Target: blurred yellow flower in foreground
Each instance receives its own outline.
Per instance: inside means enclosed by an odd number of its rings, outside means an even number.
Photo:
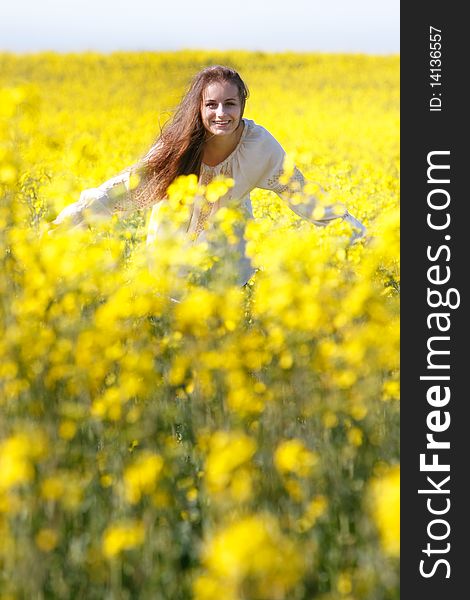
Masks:
[[[224,177],[220,178],[216,177],[207,185],[205,194],[208,201],[212,203],[216,202],[220,198],[225,195],[230,188],[234,186],[234,179]]]
[[[242,598],[248,590],[251,597],[275,600],[287,599],[289,590],[303,574],[305,567],[305,562],[301,553],[289,539],[281,533],[276,519],[267,513],[244,517],[217,532],[212,539],[207,542],[203,552],[203,563],[208,572],[196,580],[194,589],[196,600],[220,600],[220,596],[216,595],[224,584],[227,589],[227,595],[222,597]]]
[[[283,474],[289,473],[293,473],[303,477],[310,475],[319,459],[317,454],[307,449],[305,445],[298,439],[293,439],[282,442],[276,449],[274,455],[274,463],[279,472]]]
[[[209,442],[209,450],[205,466],[207,487],[210,493],[217,494],[225,491],[228,487],[230,493],[239,500],[246,499],[251,493],[250,461],[256,451],[256,442],[250,437],[240,432],[232,432],[218,431],[213,434]]]
[[[399,556],[400,552],[400,468],[398,465],[389,468],[377,476],[371,481],[370,488],[370,501],[372,514],[380,535],[381,542],[385,551],[392,556]]]
[[[163,460],[161,456],[147,452],[137,457],[137,460],[124,471],[124,482],[126,499],[132,504],[137,503],[141,498],[143,494],[149,494],[154,491],[157,481],[163,468]]]
[[[15,434],[4,440],[0,444],[0,491],[18,485],[32,481],[34,474],[34,461],[44,455],[46,451],[46,437],[36,430],[32,432]]]
[[[58,536],[56,531],[50,528],[46,528],[39,531],[35,537],[36,545],[44,552],[49,552],[53,550],[56,546],[58,541]]]
[[[102,547],[104,555],[109,558],[113,558],[123,551],[132,549],[143,544],[145,536],[145,531],[144,526],[141,522],[129,520],[109,526],[106,530],[103,536]]]

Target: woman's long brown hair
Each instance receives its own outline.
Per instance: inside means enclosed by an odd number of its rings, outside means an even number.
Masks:
[[[203,92],[206,86],[216,81],[227,81],[236,85],[238,89],[241,105],[241,116],[243,116],[246,100],[248,96],[248,89],[238,73],[230,67],[215,65],[206,68],[199,72],[193,79],[188,90],[177,108],[173,117],[164,125],[160,134],[145,157],[137,164],[135,170],[140,175],[140,182],[132,193],[136,204],[141,208],[149,207],[165,197],[168,186],[180,175],[196,174],[199,178],[206,131],[201,118],[201,106]]]

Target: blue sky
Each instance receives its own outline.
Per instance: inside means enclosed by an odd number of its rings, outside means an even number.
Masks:
[[[399,53],[399,0],[176,0],[164,2],[153,0],[2,0],[0,8],[0,50],[19,52],[33,52],[43,50],[54,50],[62,52],[91,50],[107,52],[118,50],[174,50],[186,48],[215,49],[242,49],[272,51],[285,51],[362,52],[376,54]]]

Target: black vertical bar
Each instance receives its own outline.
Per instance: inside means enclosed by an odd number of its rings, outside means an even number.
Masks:
[[[468,145],[470,134],[468,100],[464,91],[469,72],[466,42],[469,38],[461,5],[457,3],[430,0],[424,3],[401,4],[401,262],[402,266],[401,343],[402,394],[401,433],[401,599],[412,600],[423,598],[427,600],[469,597],[466,539],[470,530],[470,503],[466,491],[470,471],[465,464],[470,456],[470,435],[468,413],[469,395],[465,377],[470,373],[468,294],[470,228],[468,223],[470,198],[466,188]],[[446,404],[432,406],[428,399],[429,390],[434,385],[443,398],[447,386],[451,397]],[[443,306],[430,307],[427,290],[437,290],[453,306],[460,302],[458,307]],[[425,471],[420,465],[420,454],[425,454],[424,462],[451,466],[449,471]],[[450,350],[450,354],[431,356],[432,362],[442,368],[429,368],[429,342],[434,349]],[[427,448],[429,434],[433,434],[433,441],[450,442],[450,448]],[[428,173],[429,161],[450,166],[449,170],[436,168]],[[441,331],[431,313],[446,315],[440,318]],[[434,226],[442,226],[450,219],[447,227],[435,230],[427,221],[428,217]],[[430,301],[439,305],[439,295],[435,292]],[[433,283],[430,279],[443,281],[450,274],[449,282]],[[419,379],[423,377],[449,377],[449,379]],[[439,204],[443,206],[449,201],[447,208],[432,208]],[[433,335],[442,338],[428,342]],[[432,431],[439,426],[444,429],[440,432]],[[444,428],[448,417],[451,425]]]

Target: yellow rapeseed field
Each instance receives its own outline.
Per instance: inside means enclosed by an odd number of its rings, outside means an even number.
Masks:
[[[0,598],[203,600],[398,600],[399,514],[399,271],[399,103],[399,56],[183,51],[175,53],[0,54],[0,316]],[[247,229],[248,251],[258,271],[245,289],[230,284],[237,210],[219,210],[217,236],[188,251],[172,236],[155,246],[145,246],[148,213],[137,213],[78,231],[49,233],[52,219],[84,189],[98,185],[142,157],[179,101],[192,75],[208,64],[227,64],[237,69],[251,89],[245,116],[266,127],[280,142],[311,183],[321,185],[331,201],[340,201],[368,227],[368,238],[349,245],[351,230],[341,219],[322,229],[300,219],[273,193],[257,189],[252,195],[256,220]],[[192,176],[177,180],[169,192],[175,218],[183,214],[197,187]],[[223,181],[204,191],[213,199],[225,191]]]

